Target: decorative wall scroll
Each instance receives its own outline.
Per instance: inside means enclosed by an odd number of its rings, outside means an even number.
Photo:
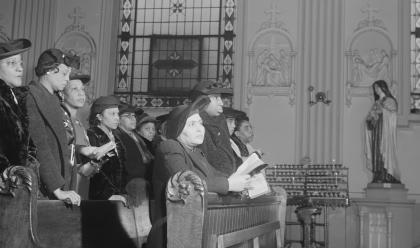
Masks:
[[[349,42],[348,49],[345,53],[346,61],[346,93],[346,105],[350,107],[353,96],[361,96],[363,97],[370,96],[370,87],[375,80],[385,80],[394,94],[396,89],[395,84],[395,60],[396,52],[393,47],[392,41],[383,21],[375,17],[375,13],[379,11],[372,7],[369,1],[366,7],[360,10],[367,16],[359,22]]]
[[[10,39],[4,31],[3,33],[3,28],[4,27],[0,26],[0,42],[5,42],[9,40],[10,40]]]
[[[292,40],[288,30],[284,27],[284,23],[278,20],[279,11],[275,2],[272,2],[271,8],[265,12],[269,15],[269,20],[263,23],[252,42],[248,53],[249,61],[249,72],[247,90],[247,104],[250,105],[254,95],[275,95],[288,96],[290,105],[295,104],[295,61],[296,53],[293,48]]]
[[[84,18],[86,14],[82,13],[80,6],[73,9],[73,12],[68,14],[68,18],[73,19],[73,23],[65,29],[64,33],[60,36],[56,42],[55,47],[56,47],[66,52],[80,57],[80,68],[76,68],[83,74],[87,74],[91,76],[91,82],[86,86],[87,103],[90,104],[94,98],[95,80],[94,75],[95,71],[96,59],[96,45],[93,39],[89,33],[85,30],[85,26],[80,23],[80,19]]]

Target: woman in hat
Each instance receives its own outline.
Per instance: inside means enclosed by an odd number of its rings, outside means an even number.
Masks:
[[[233,175],[228,178],[224,176],[210,165],[206,158],[197,146],[203,143],[205,130],[199,113],[199,109],[207,104],[209,99],[206,95],[198,98],[195,102],[190,105],[182,105],[173,109],[169,115],[167,122],[166,135],[168,139],[160,144],[156,152],[156,159],[154,167],[153,180],[155,194],[155,203],[156,219],[155,226],[150,238],[149,247],[164,247],[166,237],[163,226],[159,227],[158,223],[162,223],[162,219],[166,216],[165,199],[165,188],[169,178],[179,171],[186,170],[190,170],[196,173],[206,182],[209,192],[215,192],[221,194],[226,194],[230,191],[239,192],[249,187],[250,175]]]
[[[35,150],[29,136],[27,111],[25,103],[28,92],[28,87],[22,87],[23,65],[21,54],[29,49],[31,45],[30,41],[26,39],[18,39],[9,41],[4,43],[0,43],[0,138],[0,173],[9,166],[18,165],[36,167]]]
[[[89,194],[89,199],[94,200],[122,200],[126,205],[125,188],[127,181],[127,173],[124,164],[124,150],[122,145],[117,136],[114,136],[114,130],[116,130],[119,124],[119,108],[120,102],[115,96],[104,96],[96,99],[91,106],[91,111],[89,117],[89,123],[91,127],[88,129],[87,133],[91,145],[93,146],[106,148],[97,154],[102,158],[97,162],[101,164],[100,172],[96,174],[90,179]]]
[[[74,128],[74,133],[76,158],[75,165],[78,173],[77,176],[76,191],[84,200],[88,199],[89,177],[98,172],[100,167],[95,163],[93,159],[99,159],[98,154],[99,149],[90,145],[86,130],[79,118],[77,113],[85,104],[86,99],[85,86],[90,80],[90,76],[73,71],[70,73],[70,79],[63,91],[63,106],[69,114]]]
[[[71,129],[72,121],[64,121],[67,119],[66,114],[61,105],[57,92],[62,91],[69,81],[71,58],[59,49],[47,49],[39,56],[35,72],[38,77],[38,81],[32,81],[29,85],[29,92],[26,103],[28,111],[29,123],[29,132],[37,148],[40,165],[39,171],[41,184],[41,191],[43,195],[51,199],[56,199],[63,200],[69,203],[79,205],[80,203],[80,196],[74,191],[75,187],[75,178],[72,178],[73,172],[71,163],[73,155],[69,146],[69,140],[67,134],[66,126]]]

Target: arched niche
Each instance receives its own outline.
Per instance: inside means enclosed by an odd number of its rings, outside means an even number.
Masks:
[[[396,70],[395,63],[396,53],[389,35],[383,27],[374,27],[370,26],[358,30],[354,33],[349,41],[348,49],[345,51],[346,65],[345,77],[346,81],[346,105],[350,107],[353,96],[366,97],[371,95],[370,88],[373,82],[377,80],[385,80],[394,94],[396,93],[395,70]]]
[[[92,37],[85,31],[80,31],[75,30],[71,31],[68,31],[62,34],[58,39],[56,43],[55,47],[63,51],[80,57],[80,68],[76,68],[83,74],[87,74],[91,76],[91,80],[86,87],[87,103],[90,104],[94,98],[94,90],[96,86],[95,77],[96,53],[96,45]]]
[[[262,96],[266,95],[269,96],[273,95],[288,96],[290,105],[295,104],[295,63],[296,53],[294,50],[292,40],[288,32],[281,28],[271,27],[262,30],[257,33],[250,44],[248,55],[248,64],[247,103],[248,107],[252,102],[253,96],[257,95]]]

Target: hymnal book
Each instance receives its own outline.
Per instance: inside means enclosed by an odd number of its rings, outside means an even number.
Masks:
[[[253,175],[250,180],[251,180],[251,185],[252,187],[253,188],[248,190],[248,194],[251,199],[253,199],[257,197],[268,193],[271,191],[269,186],[263,173],[259,173],[254,175]]]
[[[248,190],[248,194],[251,199],[255,198],[259,196],[270,192],[270,189],[264,175],[261,171],[269,165],[265,163],[261,159],[260,155],[258,153],[254,152],[242,163],[234,174],[245,175],[251,175],[251,187],[253,188]]]

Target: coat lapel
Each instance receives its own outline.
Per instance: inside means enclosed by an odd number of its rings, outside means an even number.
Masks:
[[[50,126],[56,137],[59,137],[66,134],[66,130],[65,130],[62,117],[63,113],[61,107],[55,102],[53,103],[46,100],[47,99],[54,99],[55,96],[51,96],[49,92],[45,89],[39,83],[31,82],[29,88],[30,86],[32,96],[33,96],[39,110],[39,111],[43,117],[45,122]],[[65,138],[58,140],[66,140]]]
[[[200,170],[204,175],[206,177],[207,177],[209,173],[206,161],[204,155],[203,156],[200,150],[192,151],[191,150],[184,147],[183,147],[186,152],[188,156],[191,160],[193,164],[193,166]],[[182,144],[181,145],[182,147]]]

